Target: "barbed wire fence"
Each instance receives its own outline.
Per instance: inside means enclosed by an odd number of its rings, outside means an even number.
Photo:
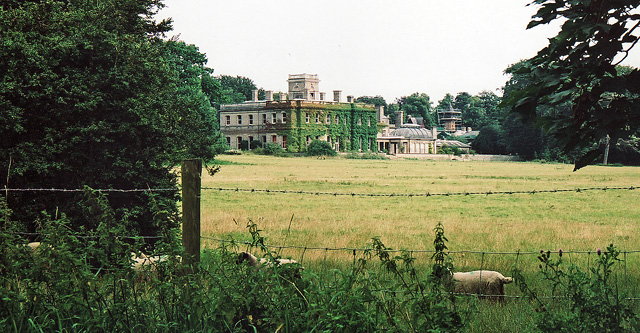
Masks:
[[[640,189],[638,186],[619,186],[583,187],[568,189],[545,189],[498,191],[450,192],[396,193],[368,193],[315,191],[271,189],[209,187],[201,187],[201,165],[199,160],[185,160],[183,164],[182,174],[183,178],[182,189],[170,188],[122,189],[91,189],[96,192],[113,193],[171,192],[182,191],[183,203],[183,232],[182,239],[187,257],[187,263],[198,262],[200,258],[201,240],[220,243],[228,243],[238,246],[245,246],[249,252],[254,244],[247,242],[204,236],[200,234],[200,200],[202,191],[237,192],[261,194],[282,194],[345,197],[345,196],[378,198],[383,197],[432,197],[475,196],[530,194],[600,191],[619,191],[626,190],[631,191]],[[345,252],[352,256],[354,265],[359,253],[372,250],[368,248],[331,247],[295,245],[265,245],[269,248],[275,249],[279,253],[283,250],[295,250],[301,253],[297,258],[301,264],[305,262],[305,256],[307,252],[316,251],[324,252],[322,267],[327,268],[327,259],[330,252]],[[462,251],[449,251],[448,254],[455,256],[477,255],[481,257],[479,270],[487,269],[485,258],[492,255],[513,256],[516,269],[522,256],[540,255],[541,252],[525,252],[519,251],[493,252],[477,250],[464,250]],[[8,188],[1,189],[7,195],[12,192],[40,192],[44,193],[67,192],[82,192],[86,189],[42,188]],[[625,281],[630,281],[627,271],[628,256],[638,254],[640,250],[624,250],[619,252],[624,257],[622,261]],[[412,255],[432,255],[435,251],[423,249],[411,249],[407,250],[386,250],[390,253],[408,252]],[[567,255],[587,255],[587,269],[590,265],[590,256],[595,255],[596,251],[562,251]],[[121,235],[122,239],[160,239],[165,237],[159,236],[141,236]],[[16,233],[17,235],[34,237],[47,235],[39,233]],[[507,295],[503,297],[521,299],[527,296],[511,295]],[[627,300],[638,301],[640,297],[628,297]],[[98,237],[90,235],[77,235],[81,238]],[[544,298],[557,298],[557,296],[540,296]],[[482,296],[496,296],[494,295],[478,295]]]

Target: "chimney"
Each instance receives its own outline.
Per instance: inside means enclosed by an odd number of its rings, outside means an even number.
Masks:
[[[377,114],[377,118],[378,122],[381,122],[384,117],[384,107],[383,105],[379,105],[377,108],[378,110]]]
[[[347,98],[347,102],[349,103],[353,103],[354,101],[354,96],[352,95],[348,95]]]
[[[396,118],[396,128],[398,128],[402,126],[403,124],[403,111],[399,110],[395,112]]]
[[[334,90],[333,93],[334,98],[333,99],[334,102],[341,102],[341,90]]]
[[[266,95],[265,99],[268,101],[273,101],[273,91],[269,90],[267,90],[266,92],[265,90],[265,95]]]
[[[252,92],[252,100],[253,102],[257,102],[258,100],[258,90],[256,89],[255,88]]]

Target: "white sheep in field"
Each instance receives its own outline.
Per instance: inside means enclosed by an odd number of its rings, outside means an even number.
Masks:
[[[249,265],[253,267],[257,270],[264,266],[265,267],[272,267],[274,264],[274,262],[266,258],[259,258],[259,259],[250,253],[246,252],[241,252],[238,257],[237,263],[241,263],[247,261]],[[283,259],[279,258],[274,260],[277,265],[293,264],[297,264],[297,261],[292,259]]]
[[[151,256],[147,256],[141,251],[139,256],[135,252],[131,252],[131,258],[132,260],[131,269],[137,272],[145,270],[149,270],[154,271],[157,269],[157,265],[161,262],[168,261],[170,257],[167,255]],[[176,255],[176,259],[181,263],[181,257]]]
[[[35,250],[42,244],[39,242],[31,242],[25,245],[31,248],[31,250]]]
[[[454,288],[454,293],[463,293],[485,295],[479,297],[485,297],[494,300],[499,300],[504,301],[504,285],[513,282],[512,277],[505,277],[500,273],[495,271],[479,270],[480,271],[462,272],[457,272],[453,274]]]

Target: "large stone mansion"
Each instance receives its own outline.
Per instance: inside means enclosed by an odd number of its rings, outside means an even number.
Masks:
[[[237,104],[222,105],[220,112],[220,130],[231,149],[239,149],[243,140],[248,144],[257,140],[263,144],[274,143],[291,152],[303,152],[314,139],[328,142],[337,151],[383,151],[393,154],[436,154],[439,147],[445,145],[453,146],[468,151],[470,146],[457,141],[443,140],[437,139],[437,128],[428,129],[423,126],[421,118],[409,117],[407,123],[403,122],[403,111],[396,112],[396,125],[390,123],[382,108],[355,102],[353,96],[347,96],[346,102],[342,102],[342,91],[333,90],[333,100],[326,100],[326,93],[319,91],[319,76],[312,74],[288,75],[288,93],[279,93],[276,100],[272,91],[265,91],[266,100],[258,100],[258,91],[254,89],[252,100]],[[446,121],[445,129],[456,130],[457,115],[450,112],[442,115],[441,119]]]
[[[233,149],[238,149],[242,141],[251,142],[258,139],[262,144],[275,143],[292,152],[305,151],[309,143],[315,139],[329,142],[336,151],[354,150],[361,151],[377,151],[376,137],[378,132],[376,108],[374,106],[354,103],[353,96],[347,96],[347,101],[343,103],[341,90],[333,90],[333,100],[326,100],[326,94],[319,90],[319,80],[317,75],[307,74],[288,75],[288,93],[282,93],[276,101],[272,91],[266,91],[266,100],[258,100],[258,90],[254,91],[252,100],[243,103],[222,105],[220,112],[220,130],[226,138],[228,145]]]

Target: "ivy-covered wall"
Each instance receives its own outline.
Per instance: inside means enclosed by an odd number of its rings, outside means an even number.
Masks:
[[[338,143],[340,151],[353,150],[376,150],[377,123],[375,107],[352,103],[328,104],[308,103],[304,101],[295,101],[293,102],[278,102],[268,103],[266,107],[271,112],[285,112],[287,116],[287,123],[268,124],[264,130],[276,133],[287,138],[287,150],[294,152],[306,151],[307,142],[317,138],[325,139],[333,144]]]

